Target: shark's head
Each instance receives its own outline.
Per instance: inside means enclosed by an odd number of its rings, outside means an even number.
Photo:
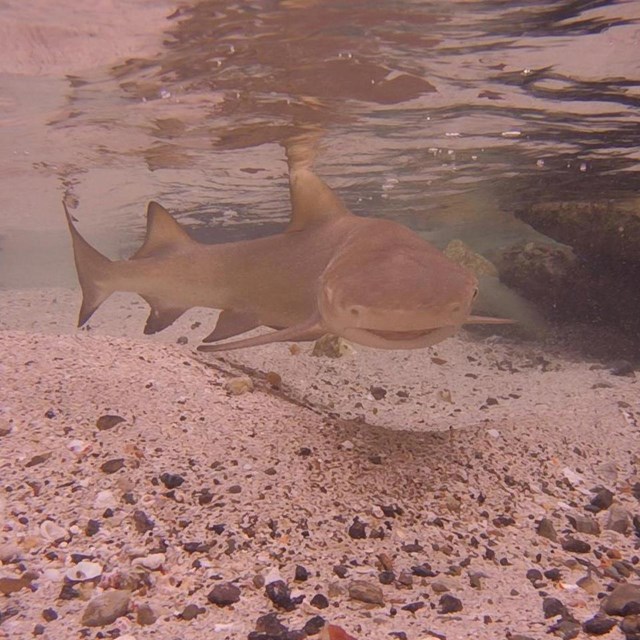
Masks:
[[[395,243],[378,243],[372,235],[371,242],[360,242],[360,252],[343,251],[333,259],[325,271],[318,294],[318,308],[323,328],[356,343],[377,348],[408,349],[430,346],[454,334],[466,322],[485,322],[494,320],[470,316],[472,303],[477,293],[478,282],[474,274],[451,261],[430,245],[394,226],[388,226],[381,231],[398,235]]]

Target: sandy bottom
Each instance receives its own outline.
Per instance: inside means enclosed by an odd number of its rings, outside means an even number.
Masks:
[[[196,311],[153,341],[139,336],[146,312],[143,305],[121,296],[101,307],[90,330],[70,335],[78,301],[77,292],[61,290],[2,292],[0,391],[0,638],[116,637],[173,639],[305,637],[292,631],[317,632],[318,616],[358,638],[544,638],[553,625],[560,625],[559,637],[586,637],[580,625],[598,613],[602,597],[622,581],[638,582],[638,529],[640,410],[637,378],[616,375],[596,364],[571,360],[560,352],[496,339],[478,341],[463,335],[430,350],[407,353],[356,349],[341,358],[313,357],[307,344],[295,356],[285,344],[231,353],[223,358],[196,353],[192,346],[212,329],[213,316]],[[125,596],[123,616],[90,629],[89,602],[119,589]],[[585,510],[601,487],[610,490],[614,503],[596,513]],[[231,589],[238,601],[227,605],[210,602]],[[254,389],[235,396],[228,387],[243,389],[242,376],[250,377]],[[607,638],[625,638],[617,615]],[[556,531],[556,542],[539,533],[541,520]],[[272,614],[291,632],[267,633],[274,622]],[[548,598],[557,598],[565,608],[556,615]]]

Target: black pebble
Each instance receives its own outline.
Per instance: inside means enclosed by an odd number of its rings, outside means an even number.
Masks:
[[[87,523],[85,530],[85,534],[90,537],[98,533],[101,525],[99,520],[90,519]]]
[[[449,613],[453,613],[461,611],[463,607],[461,600],[454,596],[450,594],[445,594],[441,596],[439,602],[440,608],[439,613],[445,614]]]
[[[559,581],[562,577],[561,572],[558,568],[553,568],[548,570],[544,571],[544,575],[546,578],[555,582]]]
[[[112,459],[107,461],[101,465],[101,469],[104,473],[111,474],[117,472],[125,466],[125,462],[123,458],[118,458],[116,459]]]
[[[318,594],[314,595],[310,602],[311,606],[314,606],[315,608],[322,609],[329,607],[329,602],[326,596],[320,593],[316,593]]]
[[[610,490],[603,488],[598,491],[585,508],[585,510],[595,513],[608,509],[612,505],[614,496]]]
[[[256,632],[270,636],[280,638],[284,633],[288,632],[288,628],[279,620],[276,613],[270,613],[259,617],[256,621]]]
[[[42,615],[43,619],[48,622],[55,620],[59,617],[56,611],[52,608],[48,608],[44,610],[43,609]]]
[[[62,587],[58,597],[59,600],[71,600],[76,598],[80,595],[78,591],[69,584],[64,584]]]
[[[561,542],[562,548],[566,551],[574,553],[587,553],[591,551],[591,546],[586,542],[576,538],[568,537]]]
[[[615,620],[606,616],[600,615],[595,615],[595,616],[584,622],[582,627],[585,632],[591,635],[603,635],[609,632],[617,624]]]
[[[346,578],[348,574],[348,567],[347,567],[343,565],[337,565],[333,567],[333,571],[338,577],[342,578]]]
[[[193,619],[200,614],[205,612],[205,609],[195,604],[189,604],[184,607],[183,611],[178,616],[183,620],[188,621]]]
[[[365,523],[360,520],[356,517],[353,522],[349,528],[348,532],[349,536],[353,539],[366,539],[366,534]]]
[[[526,578],[536,587],[536,583],[542,581],[543,577],[542,573],[537,569],[531,568],[526,573]]]
[[[160,475],[160,479],[167,489],[174,489],[180,487],[184,482],[184,478],[178,474],[174,474],[165,472]]]
[[[224,582],[215,586],[207,596],[209,602],[220,607],[227,606],[237,603],[240,599],[241,592],[239,587],[229,582]]]
[[[135,510],[133,514],[133,518],[135,527],[138,533],[142,534],[153,529],[155,525],[154,521],[150,519],[144,511],[140,510]]]
[[[323,617],[318,615],[311,618],[306,622],[303,629],[307,635],[315,635],[319,633],[325,625],[325,621]]]
[[[300,565],[296,565],[295,569],[295,573],[294,580],[299,582],[303,582],[309,579],[309,572],[304,566]]]
[[[297,605],[301,603],[304,598],[303,595],[295,598],[291,598],[290,590],[283,580],[277,580],[266,585],[265,592],[268,598],[273,602],[275,606],[286,611],[293,611]]]
[[[559,599],[551,597],[546,597],[543,601],[542,606],[545,619],[553,617],[560,615],[564,616],[567,612],[566,608],[562,602]]]
[[[422,601],[416,601],[403,606],[401,609],[413,613],[423,608],[426,604]],[[457,610],[462,609],[462,606],[460,602],[460,609]],[[447,613],[444,610],[443,613]]]
[[[381,571],[378,577],[381,584],[387,585],[392,584],[395,580],[395,575],[393,571]]]

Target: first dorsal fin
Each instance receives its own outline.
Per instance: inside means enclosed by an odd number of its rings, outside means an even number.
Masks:
[[[292,210],[290,223],[286,231],[299,231],[310,226],[321,224],[335,218],[353,214],[349,211],[341,199],[312,171],[306,167],[299,167],[291,166],[289,175],[290,193]]]
[[[184,229],[178,224],[165,208],[156,202],[150,201],[147,210],[147,228],[144,243],[132,257],[132,259],[145,258],[162,252],[174,248],[179,245],[194,242]]]

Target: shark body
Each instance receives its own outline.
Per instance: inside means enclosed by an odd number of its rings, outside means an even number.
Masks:
[[[128,260],[112,261],[93,248],[79,233],[65,204],[65,211],[73,245],[75,263],[83,295],[78,326],[85,324],[103,301],[114,291],[138,292],[152,308],[144,329],[148,335],[162,330],[193,306],[222,309],[214,330],[204,340],[199,351],[221,351],[281,341],[309,341],[329,332],[364,346],[391,349],[409,349],[430,346],[454,334],[464,323],[498,323],[504,320],[470,316],[471,303],[478,290],[475,276],[443,255],[439,250],[404,226],[388,220],[365,218],[352,214],[334,192],[307,167],[290,165],[291,222],[285,232],[264,238],[216,245],[205,245],[192,239],[161,205],[151,201],[147,211],[147,233],[142,247]],[[220,342],[263,325],[277,330],[263,335]]]

